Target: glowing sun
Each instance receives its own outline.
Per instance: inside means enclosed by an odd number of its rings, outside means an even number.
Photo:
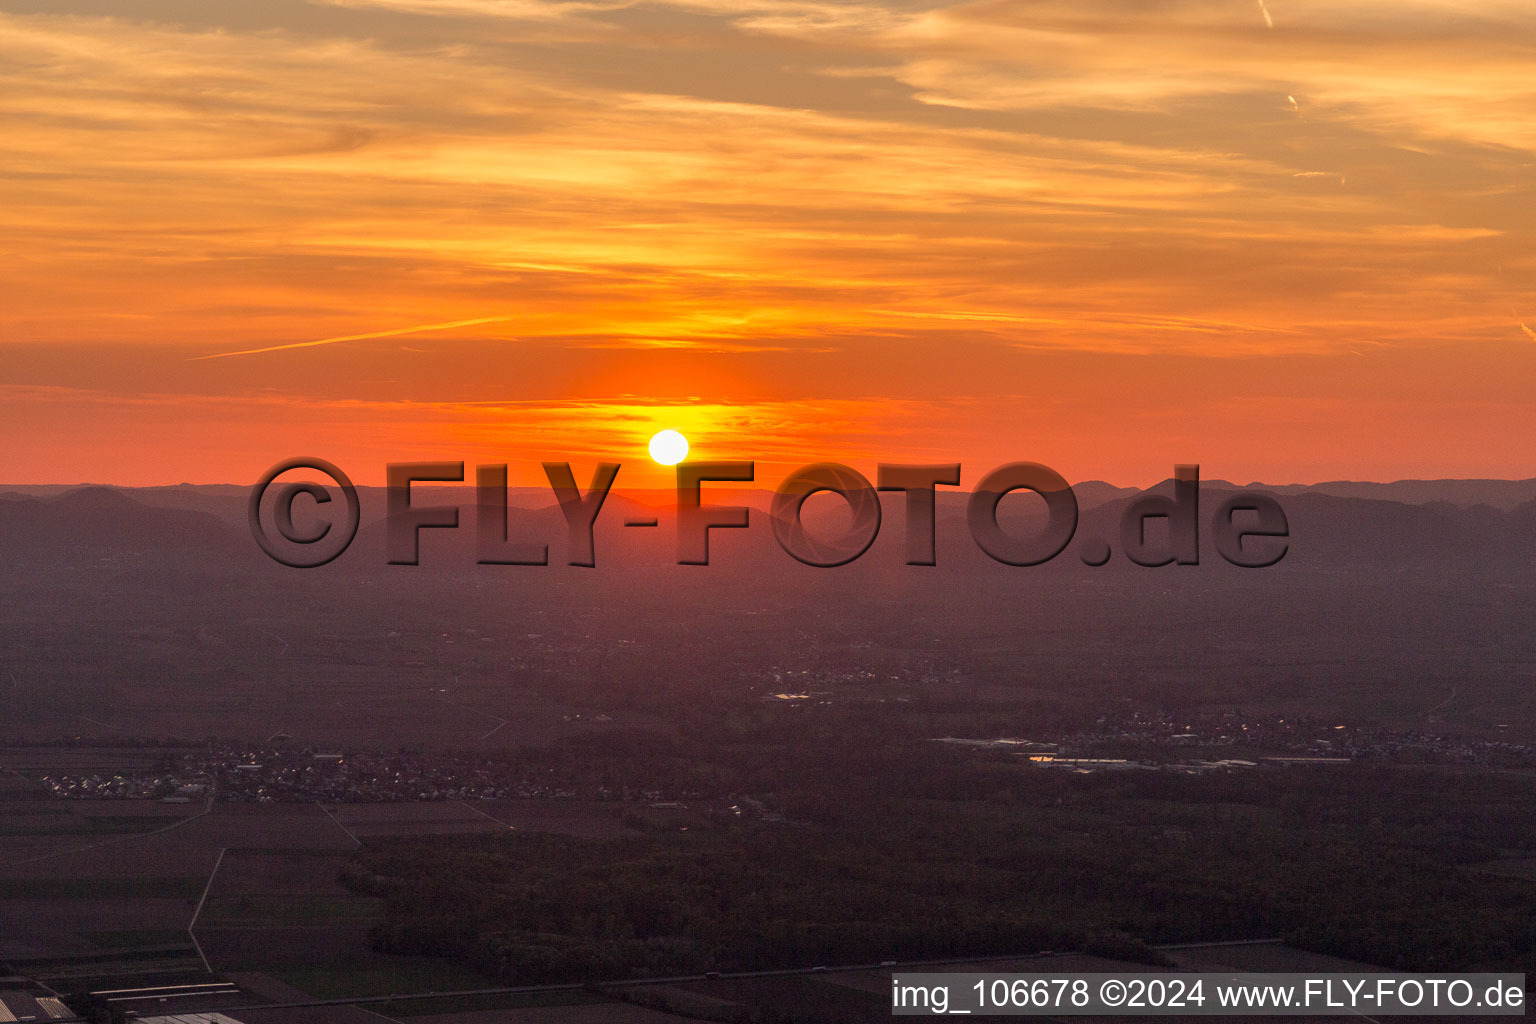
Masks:
[[[652,459],[659,464],[669,466],[679,463],[688,455],[689,444],[685,436],[676,430],[668,429],[656,433],[649,441],[649,452]]]

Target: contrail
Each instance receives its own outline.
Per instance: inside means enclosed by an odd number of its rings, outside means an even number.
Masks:
[[[1265,21],[1267,28],[1274,29],[1274,23],[1269,10],[1267,7],[1265,0],[1257,0],[1260,9]]]
[[[221,358],[321,346],[351,341],[381,338],[507,321],[513,318],[504,316],[480,318],[442,323],[412,326],[394,329],[244,350],[225,352],[195,357],[189,357],[188,361],[200,361]]]
[[[1536,341],[1536,330],[1534,330],[1522,321],[1519,325],[1521,329],[1532,341]]]

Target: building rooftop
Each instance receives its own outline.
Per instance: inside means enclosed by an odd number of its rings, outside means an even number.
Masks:
[[[16,988],[0,989],[0,1024],[15,1022],[55,1021],[76,1021],[81,1020],[56,997],[39,991],[32,991]]]

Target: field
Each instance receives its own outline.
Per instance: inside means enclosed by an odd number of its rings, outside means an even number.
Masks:
[[[521,1008],[501,1010],[424,1014],[410,1018],[416,1024],[676,1024],[691,1019],[630,1004],[607,1002],[572,1006]]]
[[[205,970],[188,930],[197,913],[196,938],[216,971],[342,961],[372,964],[366,930],[379,916],[377,901],[350,895],[336,880],[341,864],[357,843],[329,812],[313,805],[179,804],[140,801],[52,799],[36,781],[44,772],[110,772],[144,766],[158,756],[151,750],[45,750],[11,758],[0,795],[0,955],[34,975],[68,985],[94,979],[150,972],[168,977]],[[489,829],[499,826],[461,806],[456,813]],[[420,823],[408,814],[395,816],[407,832]],[[372,830],[390,832],[382,821]],[[372,967],[388,967],[386,957]]]
[[[256,1024],[375,1024],[384,1019],[409,1021],[413,1024],[684,1024],[689,1018],[613,1000],[596,999],[577,1003],[536,1003],[526,1000],[504,1000],[506,1005],[495,1008],[483,1008],[480,1001],[443,999],[410,1003],[371,1004],[373,1009],[331,1006],[312,1008],[247,1008],[240,1011],[241,1019]]]
[[[337,881],[342,866],[361,841],[383,837],[534,831],[607,837],[624,832],[616,807],[585,802],[535,799],[394,804],[170,804],[153,801],[56,799],[38,781],[45,775],[143,772],[167,754],[154,748],[12,748],[0,777],[0,959],[65,990],[132,977],[137,984],[168,983],[207,977],[201,956],[222,976],[234,977],[251,998],[285,1001],[487,987],[489,980],[444,961],[378,955],[369,948],[368,929],[383,918],[380,900],[352,894]],[[391,1015],[493,1023],[505,1012],[558,1014],[550,1020],[663,1021],[668,1016],[580,993],[536,1000],[503,997],[392,1004]],[[364,1011],[329,1008],[329,1018],[298,1009],[266,1011],[252,1020],[378,1020]],[[620,1016],[593,1018],[594,1001]]]

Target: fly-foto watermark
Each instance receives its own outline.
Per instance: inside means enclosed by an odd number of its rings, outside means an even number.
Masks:
[[[906,564],[935,566],[937,488],[960,486],[961,464],[879,464],[875,483],[853,468],[837,463],[816,463],[791,473],[774,491],[768,515],[773,536],[785,552],[805,565],[828,568],[857,561],[875,542],[883,523],[879,491],[904,492]],[[274,465],[252,489],[248,506],[250,528],[257,543],[273,560],[297,568],[319,567],[339,557],[352,543],[361,520],[357,489],[342,469],[320,458],[298,457]],[[1053,560],[1070,545],[1078,528],[1079,508],[1073,489],[1059,473],[1039,463],[1014,461],[986,473],[967,498],[966,521],[970,535],[982,552],[1001,564],[1033,567]],[[1139,566],[1199,565],[1201,525],[1198,465],[1176,465],[1171,496],[1145,492],[1127,503],[1119,522],[1119,549]],[[741,484],[755,482],[755,467],[752,461],[701,461],[676,464],[677,563],[708,566],[710,531],[750,528],[752,508],[705,503],[705,483]],[[386,467],[386,550],[390,565],[419,565],[421,530],[460,528],[460,506],[416,504],[412,484],[465,482],[464,462],[389,463]],[[1232,565],[1258,569],[1279,563],[1289,549],[1289,525],[1283,509],[1270,494],[1244,491],[1225,496],[1209,520],[1209,536],[1218,554]],[[548,566],[548,542],[509,536],[507,464],[475,466],[475,522],[478,565]],[[577,484],[569,462],[544,462],[543,469],[567,523],[568,565],[595,567],[594,528],[622,466],[617,462],[599,463],[585,491]],[[848,506],[852,521],[841,536],[829,539],[812,534],[801,518],[806,499],[823,492],[838,495]],[[1032,532],[1004,529],[997,512],[1003,497],[1020,490],[1033,492],[1045,501],[1046,521]],[[338,521],[323,518],[302,528],[295,522],[295,505],[304,499],[318,511],[334,504],[330,487],[308,480],[278,484],[278,478],[301,469],[324,473],[340,492],[344,509]],[[1110,542],[1091,538],[1079,544],[1079,556],[1086,565],[1101,566],[1113,556]],[[657,527],[657,518],[628,518],[625,527]],[[1167,528],[1154,537],[1147,524],[1165,519]]]

